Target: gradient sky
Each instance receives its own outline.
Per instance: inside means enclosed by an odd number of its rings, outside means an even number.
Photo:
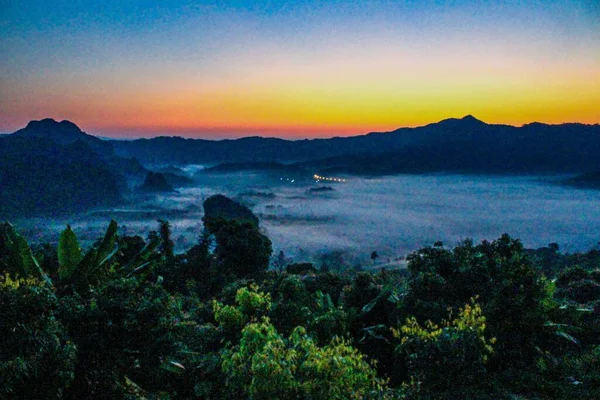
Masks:
[[[72,120],[88,133],[116,137],[145,137],[163,134],[211,138],[257,135],[291,138],[358,134],[424,124],[470,113],[487,122],[519,125],[530,121],[600,123],[600,0],[504,1],[202,1],[0,1],[0,132],[13,132],[31,120],[48,117]]]

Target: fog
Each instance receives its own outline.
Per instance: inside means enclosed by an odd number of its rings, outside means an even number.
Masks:
[[[112,217],[121,225],[121,234],[139,234],[144,236],[157,227],[156,219],[165,219],[171,222],[177,250],[184,250],[196,243],[202,229],[202,201],[211,194],[222,193],[248,205],[261,218],[261,227],[273,242],[274,252],[284,251],[287,256],[297,261],[305,260],[318,262],[323,255],[332,252],[347,265],[371,266],[370,253],[375,250],[379,253],[378,266],[402,266],[405,255],[417,249],[441,240],[449,247],[466,238],[492,240],[505,233],[522,240],[526,247],[540,247],[552,242],[558,243],[563,252],[583,251],[595,247],[600,239],[600,191],[577,189],[559,185],[554,181],[540,177],[510,177],[447,175],[414,175],[374,178],[348,177],[345,183],[316,182],[308,177],[276,176],[251,173],[205,175],[193,166],[185,170],[197,175],[197,186],[179,189],[177,193],[133,196],[127,206],[118,209],[98,211],[66,218],[48,219],[31,219],[16,221],[15,226],[33,242],[56,242],[60,231],[69,223],[84,243],[89,244],[100,236]],[[310,191],[327,185],[334,190]]]

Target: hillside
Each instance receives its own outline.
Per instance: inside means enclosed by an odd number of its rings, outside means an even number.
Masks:
[[[26,127],[12,134],[0,136],[0,216],[33,216],[54,215],[60,213],[80,212],[91,208],[115,205],[122,201],[122,194],[129,188],[125,177],[144,175],[146,171],[137,160],[118,157],[114,154],[112,145],[82,131],[74,124],[68,121],[57,122],[51,119],[45,119],[40,121],[31,121]]]
[[[533,123],[518,127],[485,123],[472,116],[467,116],[461,119],[449,119],[417,128],[401,128],[391,132],[369,134],[355,137],[291,141],[282,139],[251,137],[234,140],[211,141],[168,137],[130,141],[111,141],[118,155],[137,158],[148,164],[198,164],[280,162],[299,162],[298,166],[309,168],[323,168],[322,172],[329,171],[366,174],[389,174],[409,172],[463,171],[512,173],[542,172],[586,172],[598,169],[599,162],[596,156],[600,151],[600,125],[571,124],[551,125]]]
[[[94,207],[115,205],[121,201],[121,194],[126,184],[123,177],[114,173],[87,144],[79,141],[63,146],[41,138],[9,137],[0,137],[0,205],[0,217],[55,215],[59,213],[79,212]]]
[[[534,123],[518,128],[498,125],[476,124],[463,120],[445,120],[433,126],[438,132],[446,131],[448,135],[438,141],[409,146],[395,151],[375,152],[365,152],[304,162],[297,165],[323,174],[344,173],[364,175],[388,175],[402,173],[448,172],[518,174],[537,173],[585,173],[600,169],[600,160],[597,156],[600,152],[600,125],[571,124],[553,125]]]
[[[58,122],[50,118],[37,121],[30,121],[26,127],[17,131],[12,134],[13,137],[19,137],[29,139],[33,138],[52,141],[59,145],[68,145],[78,141],[85,143],[96,153],[103,156],[113,155],[113,147],[111,143],[102,140],[94,136],[85,133],[79,127],[73,123],[65,120]]]

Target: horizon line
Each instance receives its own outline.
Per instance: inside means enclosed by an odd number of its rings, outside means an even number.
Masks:
[[[521,124],[497,123],[488,123],[470,114],[460,117],[451,117],[428,123],[415,125],[407,125],[385,130],[362,131],[355,134],[334,134],[330,136],[311,136],[307,134],[300,136],[271,136],[258,134],[265,131],[280,132],[289,134],[295,131],[311,130],[311,128],[298,127],[290,128],[277,128],[259,127],[255,128],[217,127],[186,128],[174,133],[155,131],[156,134],[122,137],[124,136],[113,136],[106,131],[99,133],[94,133],[83,129],[75,122],[67,119],[59,120],[49,117],[36,120],[32,119],[23,127],[11,132],[0,132],[0,135],[10,135],[23,129],[31,123],[46,120],[51,120],[57,123],[69,122],[75,125],[83,132],[102,140],[129,141],[160,138],[175,138],[212,141],[235,140],[252,138],[275,139],[290,141],[311,140],[323,140],[339,138],[347,138],[363,136],[371,134],[381,134],[392,133],[402,129],[416,129],[438,124],[447,121],[458,121],[469,119],[491,126],[507,126],[515,128],[521,128],[528,125],[537,124],[552,126],[568,125],[572,124],[593,126],[600,125],[600,122],[590,123],[574,121],[567,121],[556,123],[550,123],[538,121],[533,121]],[[129,135],[144,131],[144,128],[126,128],[110,127],[108,132],[112,132]],[[208,137],[196,136],[203,132],[223,133],[223,137]],[[242,136],[235,135],[238,131]],[[257,134],[250,134],[256,130]],[[232,133],[236,136],[228,136]],[[248,132],[248,135],[241,132]]]

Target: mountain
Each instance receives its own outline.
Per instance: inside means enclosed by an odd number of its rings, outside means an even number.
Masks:
[[[127,177],[144,177],[147,171],[138,161],[132,158],[127,159],[116,156],[111,143],[103,141],[82,131],[74,124],[68,121],[58,122],[52,119],[46,119],[39,121],[31,121],[26,127],[11,134],[0,136],[0,213],[0,217],[38,216],[85,211],[90,208],[112,206],[122,202],[124,192],[128,190]]]
[[[592,172],[580,175],[564,180],[562,183],[572,186],[583,188],[600,189],[600,171]]]
[[[138,189],[141,191],[149,193],[171,192],[175,191],[173,186],[169,184],[164,174],[152,172],[148,172],[144,182]]]
[[[58,122],[50,118],[37,121],[30,121],[26,127],[11,134],[16,137],[28,138],[30,139],[35,138],[54,141],[57,145],[68,145],[78,141],[85,143],[94,151],[101,155],[113,155],[113,147],[111,143],[100,139],[94,136],[84,133],[78,126],[71,122],[66,120]]]
[[[72,122],[47,119],[31,122],[24,128],[12,134],[0,136],[0,214],[8,216],[54,214],[58,209],[68,212],[118,204],[130,186],[142,183],[149,172],[137,159],[148,165],[171,165],[171,170],[178,172],[177,165],[190,164],[223,164],[205,171],[209,173],[249,170],[288,174],[294,172],[309,176],[316,172],[323,175],[343,173],[369,175],[433,172],[499,173],[562,173],[589,174],[600,170],[600,125],[571,124],[549,125],[536,122],[519,127],[488,124],[470,115],[459,119],[453,118],[414,128],[401,128],[391,132],[372,133],[356,137],[291,141],[282,139],[253,137],[216,141],[163,137],[130,141],[104,141],[82,131]],[[171,172],[163,176],[172,187],[187,184]]]
[[[105,160],[106,166],[116,174],[124,175],[128,177],[133,177],[141,180],[148,172],[139,162],[135,157],[118,157],[115,153],[112,143],[89,134],[82,131],[77,125],[70,121],[64,120],[60,122],[50,118],[46,118],[38,121],[30,121],[25,128],[19,130],[10,135],[9,137],[27,139],[37,139],[45,141],[51,141],[58,145],[64,146],[79,142],[85,143],[99,158]]]
[[[14,218],[22,216],[40,216],[79,212],[92,208],[116,205],[122,201],[122,189],[125,185],[124,177],[114,173],[89,145],[80,140],[64,146],[40,137],[26,137],[9,135],[0,139],[0,218]]]
[[[551,125],[536,123],[528,124],[518,128],[510,126],[484,124],[467,117],[467,120],[448,120],[425,127],[429,129],[429,138],[436,137],[436,141],[426,141],[420,144],[408,145],[400,150],[379,152],[366,152],[309,161],[297,165],[322,174],[345,173],[369,175],[380,175],[404,173],[444,172],[520,174],[527,173],[586,173],[600,170],[600,125],[569,124]]]
[[[223,163],[203,169],[199,174],[210,173],[227,173],[247,171],[273,172],[276,173],[280,172],[291,173],[305,173],[306,171],[296,166],[273,161],[267,161],[263,162],[243,162]]]
[[[518,127],[504,125],[488,124],[469,115],[462,118],[453,118],[415,128],[402,128],[389,132],[377,132],[354,137],[290,141],[282,139],[251,137],[234,140],[214,141],[164,137],[123,142],[112,142],[116,153],[122,156],[135,157],[148,164],[239,164],[223,166],[218,169],[239,167],[246,163],[282,162],[287,163],[295,162],[298,166],[311,169],[322,168],[321,172],[328,171],[368,174],[389,174],[407,172],[460,171],[513,173],[534,172],[585,172],[597,170],[600,145],[600,125],[569,124],[553,125],[534,123]]]
[[[140,139],[132,141],[112,141],[115,151],[120,156],[135,157],[145,164],[207,164],[274,161],[278,162],[303,161],[367,152],[379,152],[402,149],[408,146],[423,145],[430,143],[440,143],[453,140],[457,135],[467,134],[488,125],[468,115],[462,119],[451,119],[417,128],[403,128],[390,132],[377,132],[359,136],[324,139],[287,140],[274,138],[248,137],[235,140],[226,140],[214,141],[198,139],[187,139],[176,137],[161,137],[150,139]]]

